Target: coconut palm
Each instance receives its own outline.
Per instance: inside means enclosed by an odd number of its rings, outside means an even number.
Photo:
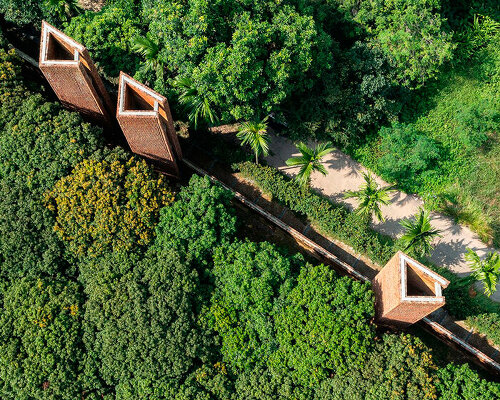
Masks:
[[[145,60],[145,67],[152,70],[156,71],[157,76],[162,75],[165,62],[160,55],[160,48],[158,44],[154,41],[147,37],[141,36],[135,36],[131,41],[131,49],[136,53],[142,56]]]
[[[174,86],[179,90],[179,102],[187,108],[189,120],[193,123],[195,129],[197,129],[199,120],[213,124],[218,120],[212,108],[211,101],[205,96],[199,92],[193,80],[189,77],[178,76],[174,81]]]
[[[491,296],[492,293],[496,291],[496,287],[500,277],[500,257],[498,253],[493,252],[489,252],[486,256],[484,260],[481,260],[477,253],[468,247],[465,259],[469,262],[470,267],[473,271],[472,276],[483,283],[486,296]]]
[[[255,155],[256,164],[258,164],[258,159],[260,155],[267,156],[269,152],[269,145],[270,139],[267,133],[267,116],[262,121],[258,122],[253,121],[245,122],[241,124],[238,131],[237,136],[241,141],[241,145],[243,146],[248,144],[251,148]]]
[[[285,162],[289,166],[299,166],[301,167],[296,177],[297,181],[303,186],[307,186],[309,184],[311,175],[313,171],[317,171],[326,176],[328,172],[325,167],[321,164],[321,159],[334,150],[330,143],[326,143],[320,144],[313,148],[308,148],[304,143],[300,142],[296,146],[302,155],[298,157],[291,157]]]
[[[380,206],[390,204],[390,196],[394,191],[391,186],[380,188],[371,173],[362,172],[365,182],[358,191],[348,191],[344,194],[344,198],[356,198],[360,203],[356,211],[356,213],[364,218],[368,222],[372,221],[373,216],[376,216],[379,221],[384,221],[384,219]]]
[[[404,248],[405,251],[412,250],[422,257],[423,256],[430,253],[433,249],[432,242],[435,237],[440,236],[440,230],[433,228],[430,222],[430,217],[429,212],[421,208],[415,219],[402,220],[401,225],[406,229],[401,239],[401,241],[405,247]]]

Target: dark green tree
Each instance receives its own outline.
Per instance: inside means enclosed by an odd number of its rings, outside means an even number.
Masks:
[[[352,366],[347,374],[337,375],[330,379],[326,379],[317,386],[315,400],[425,400],[448,397],[436,397],[435,377],[436,368],[429,350],[418,338],[407,335],[398,336],[386,334],[380,342],[366,355],[364,365]]]
[[[373,292],[369,289],[369,284],[355,281],[347,277],[338,277],[331,267],[321,265],[316,267],[309,266],[302,268],[296,285],[285,298],[283,310],[275,316],[277,350],[269,361],[272,368],[290,376],[297,385],[309,387],[331,375],[346,373],[354,365],[363,365],[366,356],[372,346],[372,341],[375,335],[374,326],[369,322],[374,316]]]
[[[86,368],[87,380],[99,388],[99,392],[113,394],[115,399],[147,399],[170,398],[198,364],[207,359],[209,350],[213,343],[208,331],[202,331],[197,323],[196,310],[200,301],[200,285],[197,272],[191,268],[174,249],[170,248],[157,252],[153,248],[142,258],[126,253],[110,253],[90,260],[81,266],[85,293],[88,299],[85,306],[84,327],[84,340],[88,354]]]
[[[254,366],[265,364],[278,345],[275,337],[274,320],[282,305],[285,297],[293,285],[292,270],[300,260],[284,256],[272,245],[266,242],[256,243],[248,242],[236,242],[230,245],[217,248],[214,254],[214,260],[215,290],[210,311],[213,319],[214,328],[222,338],[222,352],[224,360],[240,370],[244,370]]]
[[[0,348],[0,397],[5,400],[34,399],[43,399],[60,400],[80,397],[86,383],[80,378],[83,367],[84,348],[82,341],[82,307],[83,301],[79,285],[56,276],[49,279],[23,278],[11,281],[0,295]]]
[[[212,184],[208,178],[193,175],[188,185],[182,188],[178,195],[176,200],[171,206],[163,208],[160,213],[160,220],[156,230],[157,239],[155,243],[159,248],[172,246],[182,252],[187,260],[205,264],[210,259],[211,254],[216,247],[225,243],[232,239],[236,231],[236,219],[233,212],[229,207],[232,194],[218,185]]]

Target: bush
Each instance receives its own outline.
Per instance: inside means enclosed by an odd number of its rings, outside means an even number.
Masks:
[[[466,324],[474,328],[479,332],[486,335],[488,339],[492,341],[496,346],[500,346],[500,309],[498,313],[493,313],[483,314],[472,316],[467,317]]]
[[[298,384],[308,387],[334,374],[344,374],[354,365],[362,365],[370,348],[375,334],[374,326],[369,323],[375,314],[373,294],[368,283],[356,281],[348,277],[338,277],[329,266],[320,265],[316,267],[302,267],[295,287],[284,297],[283,310],[274,317],[276,329],[276,340],[279,345],[276,352],[271,356],[271,367],[288,375]]]
[[[22,279],[10,282],[5,292],[0,295],[1,310],[0,315],[0,382],[0,395],[2,399],[73,399],[81,396],[83,383],[80,378],[84,351],[81,339],[82,307],[82,298],[79,285],[61,278],[39,279]]]
[[[0,11],[6,20],[21,25],[31,23],[39,24],[44,16],[40,6],[41,0],[0,0]]]
[[[58,181],[46,197],[48,208],[55,212],[56,222],[54,229],[62,240],[67,242],[69,254],[79,257],[99,255],[109,251],[126,251],[140,248],[150,243],[154,235],[154,231],[158,218],[160,208],[172,202],[174,197],[169,190],[164,176],[157,176],[144,161],[128,155],[117,149],[108,153],[101,159],[97,157],[86,159],[75,167],[71,174]]]
[[[140,34],[140,22],[129,9],[111,5],[104,8],[97,13],[88,11],[77,17],[73,18],[65,30],[65,33],[84,45],[89,51],[96,64],[108,79],[117,78],[121,70],[132,75],[139,69],[139,59],[136,55],[132,54],[131,47],[131,39]]]
[[[75,165],[90,155],[103,145],[101,130],[83,122],[81,117],[77,113],[64,110],[56,103],[45,102],[40,95],[33,95],[24,100],[21,107],[17,110],[0,135],[0,178],[17,175],[31,190],[40,196],[43,192],[52,187],[59,178],[68,174]]]
[[[414,125],[395,123],[389,128],[385,127],[380,130],[381,139],[381,149],[384,155],[379,160],[379,167],[383,174],[393,180],[403,181],[415,179],[421,173],[430,169],[433,163],[440,155],[436,142],[417,131]]]
[[[207,2],[198,0],[181,3],[166,3],[161,0],[148,0],[143,2],[143,14],[149,21],[149,33],[158,41],[161,57],[166,60],[166,67],[176,75],[187,76],[193,80],[199,95],[215,105],[223,120],[262,118],[266,114],[275,109],[289,96],[305,92],[310,89],[321,72],[330,68],[333,62],[332,49],[332,40],[323,30],[320,22],[315,21],[307,7],[295,7],[290,4],[276,4],[272,2],[248,2],[244,3],[223,1]]]
[[[183,253],[186,260],[204,264],[211,260],[211,255],[217,245],[222,245],[232,239],[236,231],[236,219],[233,212],[229,207],[232,194],[218,185],[212,185],[208,177],[201,177],[193,175],[188,185],[182,188],[174,204],[170,207],[162,208],[160,215],[160,220],[156,229],[157,238],[155,244],[160,248],[167,248],[172,247]]]
[[[437,377],[436,388],[440,399],[453,400],[488,400],[496,398],[500,398],[500,384],[495,382],[488,381],[482,378],[466,364],[458,366],[454,364],[448,364],[445,368],[441,368],[436,372]]]
[[[474,149],[484,144],[488,139],[488,134],[498,131],[500,124],[500,112],[497,107],[499,105],[490,99],[482,99],[475,104],[472,104],[468,107],[463,108],[458,111],[456,118],[458,123],[457,130],[460,142],[468,149]]]
[[[366,227],[365,223],[355,213],[351,213],[344,207],[333,203],[309,189],[301,187],[293,180],[288,179],[275,169],[270,167],[258,165],[248,162],[236,164],[235,168],[240,172],[243,177],[252,180],[263,192],[268,194],[292,210],[306,216],[320,232],[347,243],[357,251],[366,254],[375,261],[384,265],[396,251],[396,244],[391,238],[382,235]]]

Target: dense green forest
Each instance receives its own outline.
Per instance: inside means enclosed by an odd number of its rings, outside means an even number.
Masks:
[[[101,130],[49,100],[43,88],[24,78],[22,63],[0,38],[0,398],[5,399],[191,399],[252,400],[283,399],[393,400],[406,399],[488,400],[500,397],[500,384],[482,378],[475,369],[433,358],[433,352],[417,336],[384,333],[374,323],[374,296],[369,284],[355,281],[270,243],[248,240],[233,209],[229,192],[196,175],[182,188],[152,170],[143,160],[119,148],[107,149]],[[291,138],[327,138],[405,190],[422,194],[432,207],[447,211],[497,245],[500,237],[500,146],[498,141],[500,56],[499,7],[496,1],[464,0],[345,0],[107,0],[100,11],[81,10],[76,1],[0,0],[0,11],[6,20],[23,26],[47,19],[87,46],[105,78],[113,83],[122,69],[168,96],[177,115],[201,130],[212,124],[261,119],[269,113]],[[291,208],[320,222],[323,227],[379,262],[387,261],[399,245],[359,225],[358,217],[289,182],[273,171],[249,163],[239,166]],[[460,295],[465,291],[453,282],[446,296],[454,315],[471,316],[484,309]],[[477,322],[498,341],[498,312]]]
[[[244,238],[230,203],[232,194],[196,175],[175,194],[169,183],[139,159],[119,149],[105,149],[101,131],[83,122],[77,114],[62,110],[60,106],[46,101],[42,90],[23,82],[20,63],[12,51],[0,52],[0,183],[1,187],[0,250],[0,392],[2,399],[272,399],[489,399],[500,396],[500,385],[483,379],[467,365],[436,365],[430,350],[417,338],[407,335],[379,334],[374,323],[374,300],[370,285],[339,276],[326,265],[310,265],[300,254],[291,254],[267,242],[256,243]]]

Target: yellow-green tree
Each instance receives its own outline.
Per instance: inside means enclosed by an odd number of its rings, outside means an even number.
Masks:
[[[100,160],[95,158],[87,159],[77,165],[71,174],[58,181],[55,186],[47,195],[47,206],[56,213],[56,223],[54,227],[60,238],[67,242],[69,252],[78,257],[87,256],[96,256],[107,251],[124,251],[147,245],[153,238],[160,208],[172,202],[173,196],[167,184],[165,177],[156,175],[144,161],[127,155],[120,150],[114,150]]]

